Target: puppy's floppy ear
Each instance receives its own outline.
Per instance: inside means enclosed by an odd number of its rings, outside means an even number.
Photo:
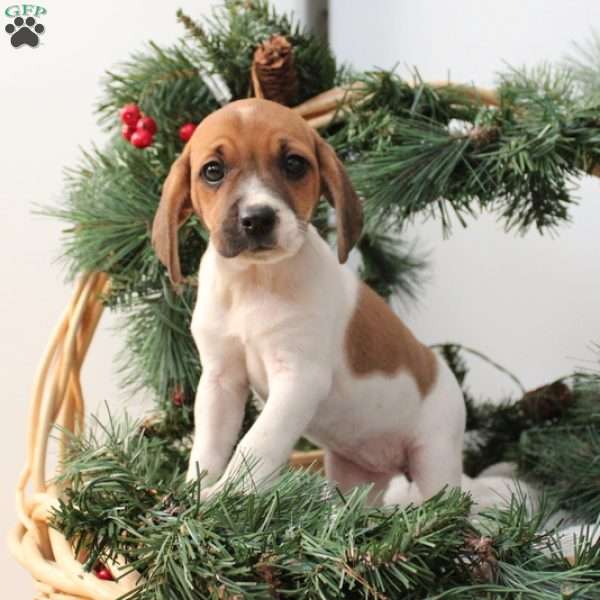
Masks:
[[[331,146],[315,133],[317,156],[319,164],[321,179],[321,191],[336,211],[338,259],[340,263],[346,262],[349,253],[360,237],[362,231],[363,215],[361,203],[341,162]]]
[[[160,202],[153,222],[152,235],[152,243],[160,261],[167,267],[171,281],[175,284],[179,283],[182,279],[178,248],[177,230],[192,213],[191,192],[190,145],[187,144],[178,159],[174,162],[164,183]]]

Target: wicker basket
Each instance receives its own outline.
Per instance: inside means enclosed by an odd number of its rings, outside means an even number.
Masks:
[[[34,577],[38,600],[113,600],[134,589],[141,575],[131,571],[117,581],[105,581],[84,570],[80,557],[75,556],[71,543],[58,531],[49,527],[48,522],[53,510],[57,505],[61,491],[55,484],[48,484],[47,459],[50,436],[56,424],[67,432],[79,433],[83,430],[84,402],[80,381],[82,366],[103,310],[101,297],[110,291],[110,281],[105,273],[91,273],[81,277],[70,301],[52,336],[35,377],[29,415],[25,466],[18,482],[16,495],[19,524],[9,535],[9,546],[13,555]],[[325,126],[335,118],[343,117],[345,101],[349,98],[360,101],[361,90],[359,86],[350,89],[335,88],[294,108],[314,128]],[[322,466],[322,452],[293,453],[289,463],[298,467]],[[496,105],[498,100],[493,92],[464,86],[465,91],[485,104]],[[58,437],[59,456],[64,454],[68,435],[64,433]],[[117,577],[125,562],[117,560],[108,566]],[[429,85],[448,86],[447,81]],[[600,175],[600,171],[594,170],[593,175]]]

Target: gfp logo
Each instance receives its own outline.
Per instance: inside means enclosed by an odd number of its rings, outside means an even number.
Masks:
[[[39,42],[39,36],[45,32],[45,26],[38,22],[39,18],[46,14],[47,10],[43,6],[26,4],[20,5],[13,5],[6,8],[4,14],[12,21],[4,27],[6,32],[10,37],[10,42],[13,47],[17,48],[23,45],[27,45],[34,48],[38,46]]]

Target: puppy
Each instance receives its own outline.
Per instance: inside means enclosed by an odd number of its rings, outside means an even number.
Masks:
[[[362,207],[345,170],[331,147],[292,110],[267,100],[249,99],[231,103],[203,120],[169,171],[153,226],[153,245],[175,284],[181,281],[176,229],[194,211],[210,233],[210,242],[200,264],[198,293],[191,328],[204,367],[195,400],[195,434],[187,478],[205,472],[203,498],[220,490],[229,476],[251,465],[252,483],[257,485],[270,479],[285,463],[301,435],[325,449],[326,476],[345,491],[359,484],[372,483],[371,502],[380,502],[391,478],[405,473],[409,483],[398,497],[388,493],[384,498],[391,503],[421,502],[446,486],[460,486],[465,409],[461,390],[446,364],[419,342],[379,296],[358,280],[348,268],[341,266],[362,232]],[[322,195],[336,208],[337,259],[309,221]],[[235,448],[250,388],[265,402],[261,414]]]

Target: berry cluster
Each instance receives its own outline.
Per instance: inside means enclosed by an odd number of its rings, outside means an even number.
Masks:
[[[124,106],[120,112],[120,116],[122,123],[122,136],[134,146],[138,148],[145,148],[152,144],[154,135],[157,129],[156,121],[151,117],[144,115],[141,112],[138,105],[131,103]]]
[[[151,117],[143,114],[137,104],[130,103],[123,106],[120,111],[120,119],[122,123],[122,137],[138,148],[145,148],[151,145],[157,129],[156,121]],[[198,124],[191,122],[187,122],[182,125],[178,131],[180,139],[185,143],[190,139]]]

